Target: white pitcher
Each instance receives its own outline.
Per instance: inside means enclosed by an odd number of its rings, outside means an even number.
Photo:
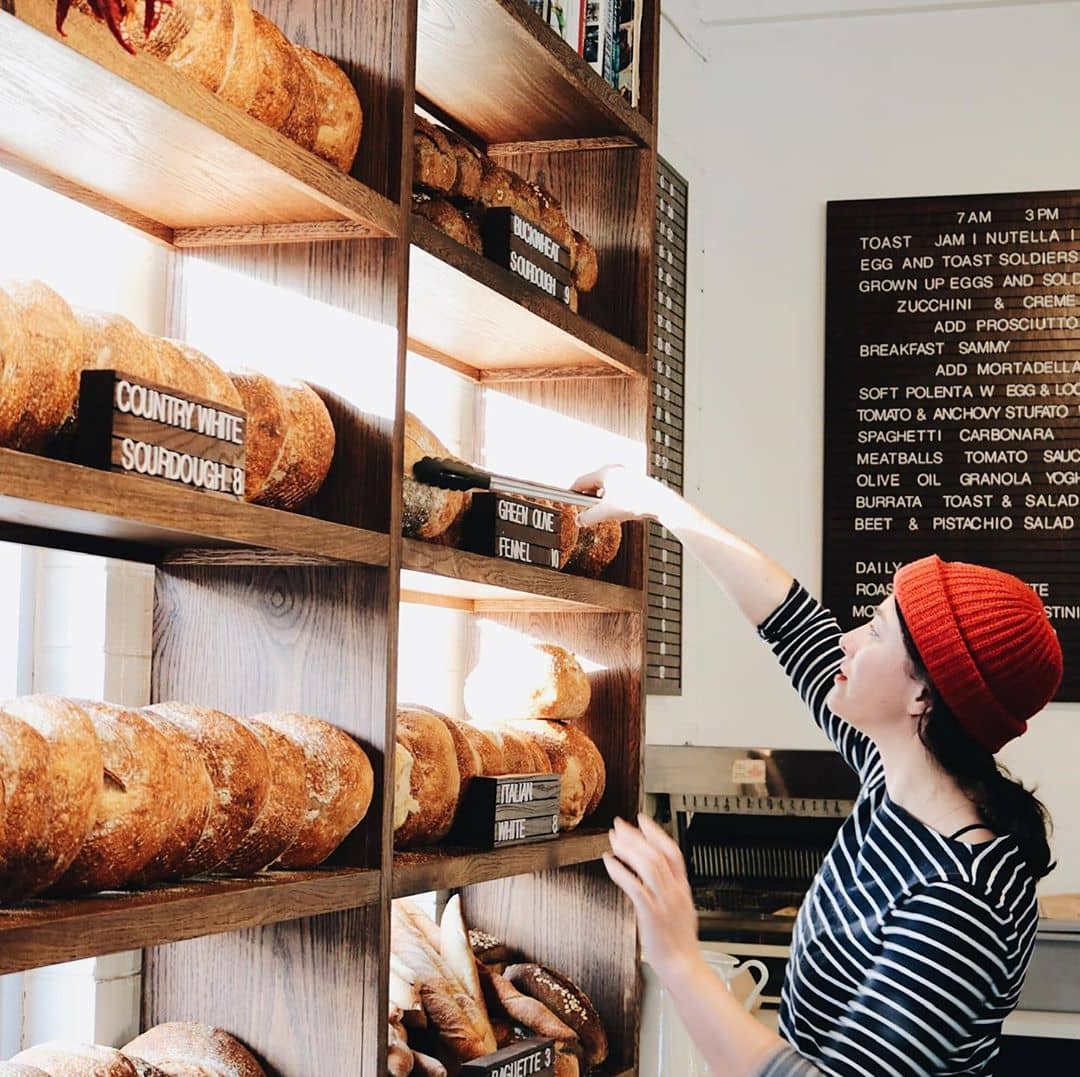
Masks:
[[[641,1019],[641,1053],[638,1077],[672,1077],[679,1074],[688,1077],[703,1077],[710,1072],[696,1050],[670,998],[648,963],[642,962],[643,988]],[[731,992],[733,979],[745,970],[759,973],[755,986],[741,1002],[748,1011],[753,1011],[768,980],[768,970],[762,962],[752,958],[741,963],[727,953],[702,947],[702,957]]]

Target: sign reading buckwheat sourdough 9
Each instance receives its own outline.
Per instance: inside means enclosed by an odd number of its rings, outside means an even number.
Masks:
[[[77,456],[81,463],[103,469],[134,473],[242,501],[245,484],[245,413],[114,370],[94,370],[82,372],[77,437]]]

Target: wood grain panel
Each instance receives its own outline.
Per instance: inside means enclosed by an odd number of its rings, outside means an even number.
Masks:
[[[612,135],[630,137],[639,145],[652,145],[651,123],[634,109],[520,0],[420,0],[417,45],[417,88],[420,94],[486,143],[582,138]]]
[[[37,899],[20,908],[5,909],[0,918],[0,974],[248,927],[378,902],[381,879],[377,871],[323,870],[305,872],[267,872],[249,879],[200,878],[138,892],[97,894],[86,898],[62,900]]]
[[[367,751],[376,772],[375,806],[380,803],[386,730],[386,679],[388,572],[380,569],[342,568],[174,567],[160,569],[156,575],[151,696],[153,700],[179,699],[241,715],[276,709],[306,712],[331,722],[353,735]],[[332,857],[330,863],[349,866],[378,867],[382,822],[376,807]]]
[[[55,5],[49,0],[18,0],[15,17],[0,12],[0,63],[6,75],[0,86],[0,148],[101,198],[99,209],[113,203],[169,228],[349,220],[371,226],[377,234],[392,235],[397,229],[397,211],[391,201],[212,95],[196,83],[146,55],[130,56],[117,46],[105,27],[73,10],[63,40],[54,33]]]
[[[143,1027],[171,1020],[200,1020],[228,1029],[252,1049],[271,1077],[312,1077],[316,1074],[384,1077],[378,1068],[379,1044],[385,1039],[386,1011],[380,1003],[378,945],[380,916],[377,909],[357,909],[183,942],[147,951],[144,960]]]
[[[566,974],[589,995],[604,1022],[611,1047],[611,1067],[615,1072],[636,1066],[640,995],[637,936],[632,906],[609,880],[602,864],[592,864],[529,876],[522,876],[470,886],[463,891],[464,914],[469,925],[491,933],[533,960]]]

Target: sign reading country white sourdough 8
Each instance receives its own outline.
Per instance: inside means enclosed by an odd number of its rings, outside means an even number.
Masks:
[[[89,466],[139,474],[242,501],[245,482],[245,413],[116,371],[99,370],[82,372],[78,421],[77,448],[79,460]]]
[[[845,626],[861,622],[888,595],[896,566],[934,551],[947,559],[981,562],[1017,574],[1041,596],[1066,652],[1065,675],[1058,699],[1080,699],[1080,627],[1080,191],[1019,194],[833,202],[828,206],[826,348],[824,599]]]

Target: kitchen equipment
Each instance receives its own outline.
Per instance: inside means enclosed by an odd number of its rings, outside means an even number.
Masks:
[[[589,507],[596,504],[599,500],[597,496],[492,473],[458,460],[424,457],[413,464],[413,476],[417,481],[441,488],[465,491],[474,490],[487,490],[492,492]]]

